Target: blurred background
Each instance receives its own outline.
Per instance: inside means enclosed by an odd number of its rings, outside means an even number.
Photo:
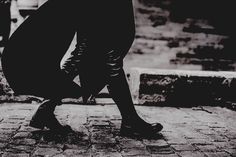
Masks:
[[[234,71],[236,66],[235,61],[236,57],[234,43],[235,34],[233,34],[234,24],[234,18],[232,0],[225,1],[219,0],[211,1],[213,0],[134,0],[137,29],[136,40],[127,59],[127,66],[139,66],[151,68],[172,69],[206,70],[221,71]]]
[[[124,65],[125,69],[128,74],[131,67],[142,67],[147,68],[170,69],[197,70],[224,71],[236,71],[236,55],[234,43],[235,35],[233,29],[235,28],[234,15],[233,0],[229,0],[225,1],[221,0],[140,0],[133,0],[136,24],[136,38],[125,60]],[[12,34],[19,25],[39,7],[47,0],[0,0],[0,52],[3,50],[5,42],[10,34]],[[70,47],[62,62],[73,49],[75,45],[75,40],[74,39]]]

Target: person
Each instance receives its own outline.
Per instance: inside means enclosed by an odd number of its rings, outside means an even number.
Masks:
[[[54,114],[55,107],[61,104],[61,98],[72,97],[78,98],[82,96],[85,102],[91,95],[95,95],[108,84],[109,92],[117,105],[122,117],[121,134],[125,136],[154,134],[162,130],[162,126],[160,123],[150,124],[143,120],[136,112],[129,89],[123,68],[123,59],[133,43],[135,32],[135,27],[132,1],[128,1],[104,0],[100,1],[54,0],[49,0],[40,7],[35,13],[25,20],[23,24],[15,31],[3,52],[2,63],[4,73],[10,85],[17,94],[29,94],[43,97],[47,100],[41,104],[30,122],[30,126],[37,128],[42,128],[46,127],[54,131],[64,132],[72,130],[69,126],[62,126]],[[77,36],[77,44],[75,49],[71,55],[61,68],[60,65],[61,60],[69,47],[76,32]],[[73,81],[74,77],[79,75],[81,82],[81,87]]]
[[[4,46],[8,39],[10,34],[11,22],[11,16],[10,11],[11,1],[9,0],[0,0],[0,24],[1,22],[0,29],[0,47],[4,47]]]

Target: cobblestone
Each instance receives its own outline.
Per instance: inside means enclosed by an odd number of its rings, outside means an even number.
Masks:
[[[65,104],[56,108],[56,115],[61,123],[70,125],[75,132],[65,135],[58,135],[53,133],[48,130],[39,130],[28,126],[29,121],[39,104],[8,103],[0,104],[0,157],[36,157],[40,156],[51,157],[92,157],[128,157],[132,156],[149,157],[231,157],[236,156],[236,126],[235,122],[236,112],[225,108],[204,106],[199,111],[197,107],[191,108],[136,106],[138,113],[142,117],[149,122],[160,122],[165,127],[158,138],[148,139],[121,137],[119,133],[121,122],[121,118],[118,110],[115,105],[75,105]]]
[[[55,156],[57,154],[62,153],[62,150],[61,150],[57,148],[37,148],[33,155],[34,156],[49,156],[47,157],[51,156]]]

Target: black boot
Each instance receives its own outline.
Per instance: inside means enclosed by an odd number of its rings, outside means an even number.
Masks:
[[[142,119],[139,117],[135,117],[137,118],[132,118],[124,120],[122,118],[122,121],[120,133],[122,136],[135,137],[146,137],[151,138],[156,136],[158,132],[160,132],[163,128],[163,127],[160,123],[156,123],[150,124],[146,122]]]
[[[110,80],[108,88],[111,95],[118,107],[122,117],[121,134],[121,135],[128,136],[145,136],[148,134],[149,136],[153,135],[157,133],[163,129],[163,127],[160,123],[150,124],[144,121],[137,113],[134,106],[129,88],[124,72],[123,70],[120,75],[113,77],[110,78]]]
[[[41,104],[36,112],[33,116],[30,122],[29,126],[40,129],[44,129],[45,127],[49,129],[54,132],[63,133],[70,132],[72,131],[71,127],[67,125],[65,126],[61,125],[59,121],[56,118],[54,114],[55,107],[60,103],[59,101],[47,100]]]

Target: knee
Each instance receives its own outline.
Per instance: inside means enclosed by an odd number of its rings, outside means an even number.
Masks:
[[[106,65],[108,73],[110,77],[114,77],[120,74],[120,73],[123,69],[123,58],[120,53],[116,52],[118,51],[111,50],[111,51],[107,53]]]

